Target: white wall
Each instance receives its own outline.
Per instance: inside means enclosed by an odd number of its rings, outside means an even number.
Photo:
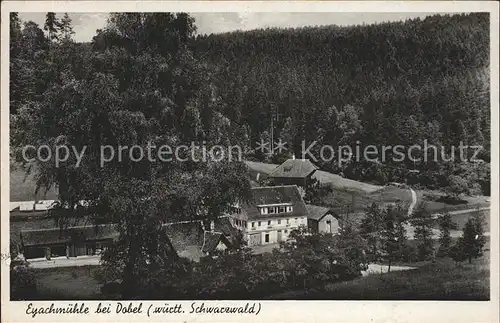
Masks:
[[[339,224],[337,219],[331,214],[326,214],[328,215],[324,216],[318,224],[318,231],[327,233],[329,229],[328,226],[327,222],[330,221],[331,223],[331,233],[333,234],[337,234],[339,230]]]
[[[291,217],[269,218],[265,218],[252,220],[247,222],[247,230],[245,234],[245,239],[248,241],[250,234],[254,233],[261,233],[261,244],[266,244],[278,243],[278,230],[281,230],[282,234],[282,241],[286,240],[291,231],[298,228],[300,226],[307,226],[307,217]],[[269,242],[267,243],[265,242],[265,238],[266,234],[269,234]],[[255,222],[254,227],[252,227],[252,222]],[[259,220],[262,223],[259,227]],[[268,221],[272,221],[269,226]]]

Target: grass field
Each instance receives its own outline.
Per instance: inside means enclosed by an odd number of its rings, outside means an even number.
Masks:
[[[100,268],[96,266],[81,266],[79,267],[64,267],[45,269],[34,269],[37,281],[37,289],[38,295],[37,299],[42,300],[93,300],[102,298],[101,291],[101,285],[94,277],[95,273]]]
[[[375,274],[350,281],[330,284],[323,290],[299,291],[292,291],[273,296],[268,299],[307,299],[330,300],[490,300],[490,275],[488,258],[475,259],[472,264],[462,264],[456,265],[449,259],[439,259],[434,263],[426,264],[412,270],[392,272],[383,274]]]

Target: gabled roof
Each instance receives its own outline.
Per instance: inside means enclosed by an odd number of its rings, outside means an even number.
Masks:
[[[188,258],[194,261],[198,261],[203,256],[202,249],[204,238],[202,224],[198,221],[191,222],[183,222],[167,224],[164,227],[168,237],[173,247],[181,258],[182,257]]]
[[[238,237],[238,229],[235,228],[231,223],[229,217],[221,217],[214,220],[214,231],[219,232],[221,232],[225,237],[229,239],[229,242],[234,243],[235,243]]]
[[[326,214],[331,213],[330,208],[319,206],[308,204],[305,206],[307,207],[308,215],[308,219],[313,219],[318,221],[322,219]]]
[[[288,159],[271,172],[269,175],[270,178],[306,178],[311,174],[319,168],[306,159]]]
[[[21,231],[21,241],[24,246],[31,246],[69,243],[76,239],[80,241],[86,241],[105,240],[118,238],[119,234],[115,225],[109,224],[103,224],[105,225],[89,226],[77,226],[66,228],[52,228],[48,229],[26,230]]]
[[[242,205],[242,212],[246,215],[248,219],[266,218],[273,217],[295,217],[307,215],[307,209],[302,197],[296,185],[283,185],[281,186],[273,186],[254,188],[251,189],[253,199],[251,204]],[[290,213],[279,213],[262,215],[257,206],[260,205],[271,205],[274,204],[291,204],[294,210]]]
[[[217,232],[212,232],[206,231],[208,232],[205,232],[204,242],[202,250],[202,252],[207,253],[209,253],[215,250],[221,240],[228,248],[230,244],[230,243],[224,235],[223,233]]]

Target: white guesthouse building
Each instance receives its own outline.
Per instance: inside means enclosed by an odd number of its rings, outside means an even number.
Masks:
[[[258,187],[252,189],[252,198],[251,202],[237,207],[237,212],[231,216],[233,226],[241,230],[244,238],[247,242],[249,246],[272,244],[287,240],[288,236],[292,230],[299,228],[300,226],[307,227],[308,223],[306,205],[296,185],[284,185],[282,186]]]

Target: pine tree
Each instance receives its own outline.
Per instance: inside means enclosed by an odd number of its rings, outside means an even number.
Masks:
[[[451,247],[452,241],[450,233],[450,230],[454,228],[455,226],[452,220],[450,212],[445,212],[438,220],[440,228],[440,234],[439,241],[440,245],[439,247],[438,256],[443,257],[448,256]]]
[[[47,38],[51,41],[58,40],[59,38],[58,34],[57,34],[60,28],[60,23],[56,16],[57,15],[53,12],[49,12],[46,14],[46,18],[44,26],[44,30],[47,32],[48,36]]]
[[[483,255],[483,249],[486,241],[484,236],[483,229],[483,221],[481,212],[478,210],[474,216],[467,221],[463,229],[463,233],[456,244],[452,247],[451,254],[453,259],[460,262],[467,259],[469,263],[472,263],[472,259],[480,257]]]
[[[422,202],[413,213],[410,221],[412,225],[415,229],[415,238],[418,242],[417,248],[418,250],[418,256],[420,261],[432,259],[434,255],[434,243],[432,237],[433,233],[432,229],[435,222],[433,218],[431,213],[427,210],[426,206]]]
[[[21,21],[17,12],[14,12],[10,13],[10,53],[11,59],[17,57],[18,54],[20,49],[19,48],[19,43],[21,40],[22,35],[21,26]]]
[[[376,261],[380,259],[381,255],[382,234],[383,226],[383,212],[380,208],[376,203],[372,203],[365,211],[365,216],[362,221],[360,225],[360,233],[363,238],[367,241],[368,249],[369,256],[372,261]]]
[[[399,205],[389,205],[382,213],[382,217],[381,244],[382,258],[388,261],[388,271],[390,271],[391,265],[394,260],[402,259],[407,246],[406,242],[405,226],[407,219],[404,209]]]
[[[65,41],[71,41],[73,36],[76,33],[73,31],[72,20],[66,12],[60,22],[60,28],[62,36],[62,40]]]

